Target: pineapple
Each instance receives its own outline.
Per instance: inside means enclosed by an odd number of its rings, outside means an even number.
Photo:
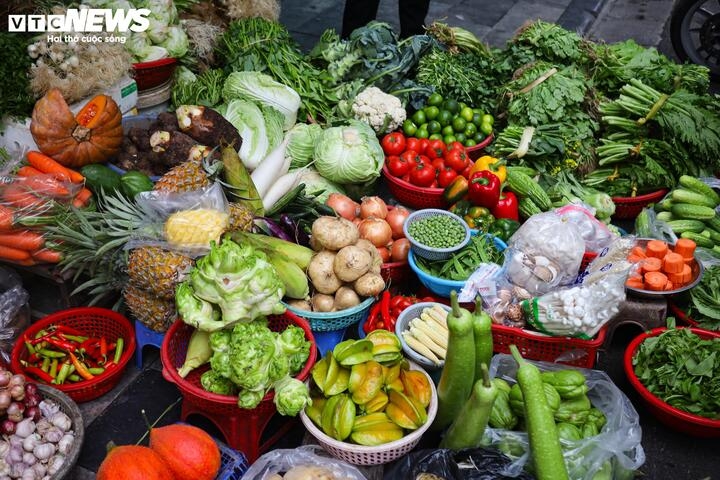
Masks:
[[[203,162],[199,160],[191,160],[178,165],[167,172],[155,183],[154,190],[166,192],[183,192],[195,190],[206,187],[210,185],[210,178]]]
[[[166,221],[164,225],[165,239],[172,245],[176,247],[207,247],[211,241],[219,241],[220,237],[227,229],[229,225],[229,215],[218,210],[203,208],[205,209],[184,210],[173,213]]]
[[[129,255],[127,266],[127,273],[133,286],[153,293],[163,300],[170,300],[174,298],[176,284],[182,281],[193,265],[192,259],[184,255],[162,249],[158,247],[140,247],[132,250]]]
[[[149,328],[158,332],[165,332],[175,320],[177,315],[176,311],[174,298],[171,300],[160,299],[150,292],[136,287],[130,282],[123,290],[123,295],[125,302],[133,317]]]
[[[229,203],[229,212],[230,214],[228,231],[249,231],[252,229],[254,217],[252,209],[246,205],[238,203]]]

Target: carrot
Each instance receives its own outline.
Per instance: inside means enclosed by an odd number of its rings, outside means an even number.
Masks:
[[[668,250],[667,244],[665,242],[658,240],[652,240],[647,243],[646,248],[646,255],[649,257],[653,257],[661,259],[664,257]]]
[[[654,272],[660,272],[662,265],[662,260],[658,258],[653,257],[649,257],[641,261],[641,269],[643,273]]]
[[[686,264],[685,264],[682,271],[682,284],[686,284],[692,281],[693,277],[692,270],[690,266]]]
[[[642,258],[646,258],[647,256],[645,252],[642,247],[638,246],[636,246],[631,249],[630,254],[632,256],[636,256]]]
[[[683,284],[683,280],[682,273],[668,273],[667,275],[670,282],[679,286]]]
[[[33,194],[27,191],[20,185],[16,183],[17,184],[11,184],[5,187],[2,195],[5,202],[13,207],[22,208],[35,208],[44,204],[44,201]]]
[[[666,275],[660,272],[654,271],[656,272],[647,272],[644,276],[644,284],[646,290],[657,291],[662,291],[665,287],[668,280]]]
[[[70,177],[70,181],[73,183],[84,183],[85,181],[85,177],[79,172],[70,168],[66,167],[65,167]]]
[[[663,262],[662,270],[666,273],[681,273],[685,264],[682,255],[676,253],[670,252],[664,257]]]
[[[693,259],[696,247],[696,244],[693,240],[684,238],[679,238],[676,243],[674,248],[674,252],[681,255],[684,259]]]
[[[38,250],[31,253],[33,259],[43,262],[50,263],[59,263],[62,259],[62,253],[46,248],[42,249]]]
[[[42,235],[28,230],[23,231],[19,231],[11,233],[6,233],[0,234],[0,245],[15,248],[22,250],[31,251],[42,249],[44,245],[44,239]]]
[[[27,190],[32,192],[41,196],[62,197],[66,197],[71,194],[66,187],[51,174],[41,175],[22,178],[22,184]]]
[[[52,158],[38,151],[31,151],[27,153],[27,160],[30,165],[43,173],[54,174],[56,173],[64,176],[68,181],[71,178],[70,173],[67,168]]]
[[[14,261],[30,260],[31,258],[30,254],[28,251],[10,247],[4,245],[0,245],[0,258],[3,259]]]
[[[634,277],[629,277],[626,282],[625,285],[632,288],[640,289],[644,289],[644,283],[642,278],[637,276],[632,276]]]
[[[26,165],[20,168],[19,168],[17,172],[16,172],[18,176],[25,177],[33,176],[38,175],[43,173],[32,166]]]
[[[83,187],[76,195],[73,201],[73,206],[77,208],[81,208],[87,206],[88,203],[93,193],[87,188]]]
[[[627,261],[634,264],[637,263],[639,263],[646,259],[646,257],[645,256],[641,257],[636,255],[632,255],[632,254],[627,257]]]
[[[13,229],[14,220],[15,218],[14,211],[6,206],[0,205],[0,231],[7,231]]]
[[[665,291],[671,291],[675,289],[674,283],[669,280],[668,280],[665,285],[663,289]]]

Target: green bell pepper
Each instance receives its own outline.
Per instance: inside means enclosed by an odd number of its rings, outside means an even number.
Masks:
[[[471,229],[476,229],[482,232],[488,232],[494,223],[495,218],[491,213],[489,209],[481,206],[470,206],[467,210],[463,218]]]
[[[449,207],[449,211],[461,217],[463,217],[467,214],[468,210],[473,205],[467,200],[460,200],[455,203]]]
[[[505,242],[515,233],[520,226],[520,223],[514,220],[506,218],[499,218],[495,220],[495,221],[489,231],[489,233],[499,238]]]

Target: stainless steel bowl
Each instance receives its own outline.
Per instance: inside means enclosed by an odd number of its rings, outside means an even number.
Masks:
[[[690,265],[693,278],[689,283],[677,289],[666,291],[654,291],[634,288],[632,287],[626,286],[626,291],[630,292],[633,296],[654,299],[670,296],[684,292],[696,286],[700,281],[704,272],[704,266],[694,258]],[[640,238],[635,241],[635,246],[640,246],[644,248],[651,239],[644,238]],[[668,242],[667,242],[669,246],[674,246]]]

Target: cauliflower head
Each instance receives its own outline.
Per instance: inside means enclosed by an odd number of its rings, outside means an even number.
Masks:
[[[406,118],[406,112],[399,98],[395,96],[388,94],[376,87],[368,87],[362,91],[356,96],[352,106],[353,117],[368,124],[378,134],[384,134],[398,129],[402,124]]]

